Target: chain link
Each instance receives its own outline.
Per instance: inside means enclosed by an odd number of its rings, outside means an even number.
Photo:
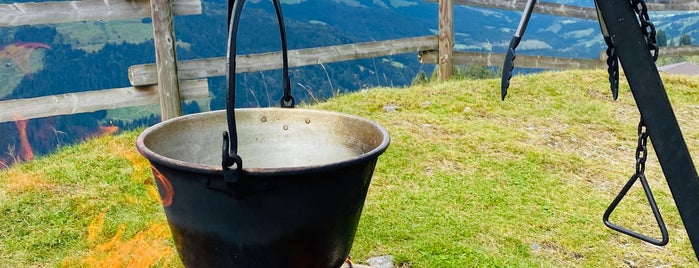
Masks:
[[[641,119],[638,126],[638,142],[636,150],[636,175],[640,175],[644,174],[645,170],[646,162],[648,155],[647,143],[648,141],[649,135],[646,130],[645,122]]]
[[[657,41],[656,34],[657,34],[655,26],[651,21],[648,13],[648,9],[646,4],[644,0],[631,0],[631,3],[638,17],[642,31],[648,44],[649,51],[655,62],[658,58],[659,48]]]
[[[659,47],[657,42],[655,25],[652,23],[649,15],[647,6],[644,0],[630,0],[633,8],[638,17],[641,29],[647,42],[650,53],[654,61],[656,61],[658,57]],[[636,174],[639,175],[644,174],[645,170],[645,164],[648,155],[647,144],[648,138],[649,136],[646,130],[646,126],[643,118],[641,118],[638,127],[638,143],[636,151]]]

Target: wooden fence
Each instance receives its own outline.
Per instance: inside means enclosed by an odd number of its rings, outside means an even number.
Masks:
[[[52,24],[82,21],[113,20],[122,19],[144,18],[152,16],[149,1],[139,0],[83,0],[81,1],[70,1],[27,3],[0,4],[0,27],[45,24]],[[174,15],[188,15],[201,14],[202,10],[200,0],[172,0],[172,9]]]
[[[201,0],[174,0],[170,3],[166,1],[122,0],[82,0],[76,1],[0,4],[0,26],[14,26],[61,23],[96,20],[108,20],[142,18],[149,17],[153,19],[154,36],[158,59],[162,59],[161,54],[172,57],[165,62],[176,62],[174,52],[174,40],[172,40],[172,20],[174,15],[183,15],[202,14]],[[164,118],[177,117],[181,99],[188,100],[199,99],[208,97],[208,83],[205,79],[180,83],[175,80],[176,92],[162,90],[170,87],[162,86],[131,87],[112,89],[102,89],[91,91],[24,99],[0,101],[0,122],[14,121],[18,118],[29,119],[87,112],[160,103]],[[176,64],[162,64],[160,69],[164,72],[176,70]]]
[[[73,1],[30,3],[0,4],[0,27],[93,20],[140,18],[150,17],[153,21],[154,43],[156,50],[156,64],[151,64],[131,66],[128,71],[131,87],[90,91],[26,99],[0,101],[0,122],[13,121],[17,118],[28,119],[160,103],[163,120],[181,115],[181,101],[205,98],[209,95],[207,78],[225,75],[225,58],[213,58],[182,61],[177,62],[174,45],[174,28],[172,24],[173,16],[198,14],[202,12],[200,0],[82,0]],[[453,64],[500,66],[504,60],[504,55],[489,53],[466,52],[454,51],[453,26],[453,4],[515,10],[522,10],[526,0],[425,0],[439,2],[440,18],[440,30],[438,35],[374,42],[295,50],[289,51],[290,66],[295,67],[416,52],[421,63],[439,64],[440,78],[449,79]],[[522,67],[553,69],[605,68],[604,59],[579,59],[518,55],[517,65]],[[237,72],[251,72],[281,68],[280,52],[237,56]],[[596,19],[595,9],[540,2],[534,12],[588,19]],[[699,0],[676,0],[670,3],[649,3],[649,8],[656,10],[699,10]],[[699,46],[684,47],[663,47],[661,51],[664,55],[699,55]]]
[[[424,36],[420,37],[375,42],[359,43],[344,45],[294,50],[288,51],[289,61],[289,68],[345,61],[359,59],[418,52],[437,48],[438,42],[436,36]],[[225,75],[226,65],[226,58],[221,57],[183,61],[179,61],[179,79],[195,79]],[[262,71],[282,68],[281,52],[273,52],[249,55],[240,55],[236,57],[236,72],[240,73]],[[152,64],[130,66],[128,71],[131,84],[137,86],[152,85],[157,83],[156,65]]]
[[[533,11],[539,13],[560,16],[594,20],[597,20],[597,13],[594,8],[575,6],[538,1]],[[469,6],[521,11],[525,8],[526,0],[451,0],[453,4]],[[672,0],[671,2],[657,3],[648,1],[647,5],[649,10],[658,11],[676,11],[699,10],[699,0]],[[423,0],[431,2],[441,2],[444,0]]]

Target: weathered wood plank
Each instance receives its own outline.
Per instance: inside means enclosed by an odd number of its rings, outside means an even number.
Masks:
[[[454,44],[454,28],[453,21],[454,17],[453,4],[453,0],[439,0],[439,46],[439,59],[438,63],[439,67],[439,76],[441,81],[446,81],[450,79],[453,69],[452,57]]]
[[[156,59],[156,65],[158,77],[159,90],[161,114],[161,120],[163,121],[177,117],[182,115],[181,99],[179,93],[179,85],[177,61],[175,46],[174,24],[170,0],[151,0],[151,4],[153,31]]]
[[[699,55],[699,46],[664,46],[659,48],[659,57],[673,57],[688,56],[692,56]],[[606,61],[607,57],[605,49],[600,52],[600,60]]]
[[[150,5],[148,0],[83,0],[81,1],[32,2],[7,4],[0,4],[0,26],[14,26],[44,24],[51,24],[81,21],[108,20],[143,18],[151,17]],[[193,15],[202,13],[201,0],[172,0],[172,6],[174,15]]]
[[[155,104],[159,104],[159,98],[156,85],[138,88],[130,87],[81,92],[24,99],[17,99],[0,101],[0,123],[5,122],[14,121],[15,117],[25,119],[30,119],[61,115],[65,115],[136,106]],[[200,99],[209,97],[207,78],[199,80],[194,80],[182,81],[181,86],[183,99],[188,100]]]
[[[424,36],[420,37],[363,43],[326,47],[294,50],[289,50],[289,67],[297,67],[327,63],[408,53],[413,53],[424,50],[438,49],[438,41],[437,36]],[[219,57],[178,62],[180,80],[193,79],[225,75],[226,59]],[[237,63],[236,72],[240,73],[262,71],[282,68],[281,51],[268,53],[245,55],[238,55],[236,59]],[[154,63],[144,65],[134,65],[129,68],[129,79],[132,85],[137,86],[151,85],[157,83],[156,69]]]
[[[538,13],[570,17],[597,20],[597,15],[596,10],[592,8],[545,2],[539,1],[534,8],[534,12]],[[527,0],[453,0],[454,4],[469,6],[475,6],[480,7],[500,9],[520,11],[524,10]],[[425,1],[436,2],[440,0],[427,0]]]
[[[583,69],[606,68],[606,63],[597,59],[578,59],[555,57],[517,55],[515,62],[516,67],[521,68],[559,69]],[[455,51],[453,55],[453,63],[456,65],[492,66],[501,67],[505,58],[504,54],[485,53],[473,52],[461,52]],[[423,51],[419,53],[419,59],[421,63],[434,64],[439,56],[437,51]]]
[[[665,47],[660,47],[659,52],[659,56],[663,57],[668,56],[690,56],[699,55],[699,46],[663,46]]]
[[[594,8],[560,4],[539,1],[535,7],[534,12],[544,14],[570,17],[593,20],[597,20],[597,14]],[[470,6],[520,11],[524,10],[526,0],[453,0],[454,4]],[[680,11],[699,10],[699,0],[675,0],[667,3],[656,3],[648,2],[647,4],[650,11]],[[437,2],[440,0],[424,0],[431,2]]]
[[[656,2],[648,1],[647,4],[649,10],[654,11],[680,11],[699,10],[699,0],[673,0],[668,2]]]

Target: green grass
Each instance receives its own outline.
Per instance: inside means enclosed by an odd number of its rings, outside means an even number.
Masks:
[[[0,211],[4,217],[0,224],[0,261],[7,267],[48,266],[66,265],[78,267],[91,263],[85,261],[100,253],[99,248],[118,236],[121,228],[124,237],[130,237],[165,219],[156,196],[149,194],[149,188],[154,188],[147,163],[136,155],[132,145],[137,133],[132,132],[115,137],[105,137],[91,140],[77,146],[63,149],[59,152],[29,163],[22,164],[1,172]]]
[[[131,107],[120,108],[116,109],[108,110],[105,118],[116,120],[120,120],[128,122],[132,122],[134,120],[145,117],[148,117],[152,115],[159,115],[161,111],[160,110],[160,106],[156,104],[157,105],[151,105]]]
[[[690,267],[698,264],[655,157],[651,152],[647,175],[671,235],[670,246],[659,248],[611,231],[602,224],[601,217],[607,206],[634,170],[634,154],[638,113],[624,80],[619,101],[611,101],[605,71],[556,72],[514,77],[507,101],[499,100],[499,79],[454,81],[446,83],[433,83],[407,88],[377,88],[337,97],[308,108],[333,110],[373,119],[389,129],[393,142],[379,159],[351,253],[353,260],[364,260],[373,256],[390,254],[395,256],[397,263],[419,267],[628,267],[631,262],[637,267]],[[135,152],[136,132],[94,139],[43,158],[0,171],[0,211],[4,217],[0,224],[0,262],[11,267],[42,266],[156,266],[163,267],[180,266],[168,232],[164,231],[165,219],[154,192],[153,180],[147,162]],[[699,126],[696,122],[699,80],[683,76],[664,76],[664,81],[691,151],[699,152]],[[641,189],[636,185],[611,217],[613,221],[654,235],[658,233]],[[386,111],[387,105],[398,106],[396,110]]]
[[[137,44],[151,40],[153,36],[152,28],[151,24],[142,23],[140,19],[132,19],[130,20],[123,20],[104,22],[99,21],[87,22],[78,22],[59,24],[55,26],[56,30],[60,35],[64,43],[69,44],[76,49],[82,49],[88,52],[92,52],[102,49],[106,43],[118,44],[123,42]]]

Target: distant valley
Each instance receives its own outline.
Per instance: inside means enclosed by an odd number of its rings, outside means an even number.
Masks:
[[[155,62],[150,19],[139,20],[80,22],[64,24],[0,28],[0,79],[5,82],[0,88],[0,99],[26,98],[72,92],[129,86],[127,72],[128,66]],[[403,38],[438,34],[438,4],[414,0],[282,0],[290,50],[294,49]],[[409,54],[291,69],[293,93],[301,102],[310,103],[344,93],[377,86],[401,87],[409,85],[419,72],[431,73],[435,66],[420,64],[414,52]],[[40,155],[65,144],[100,133],[99,126],[113,126],[126,129],[158,122],[157,107],[137,107],[135,108],[32,120],[26,124],[28,139],[36,153]],[[518,52],[522,54],[585,58],[596,58],[604,48],[598,22],[535,14]],[[520,12],[456,6],[455,11],[455,38],[457,50],[503,53],[519,20]],[[204,14],[175,18],[178,55],[179,60],[224,56],[226,43],[226,1],[219,0],[203,1]],[[239,35],[238,54],[278,51],[280,47],[276,21],[271,1],[248,0],[243,13]],[[239,75],[237,107],[275,106],[281,94],[280,70]],[[690,35],[693,40],[699,40],[699,13],[678,13],[650,12],[658,28],[666,32],[669,39]],[[13,123],[0,124],[0,161],[11,164],[21,146],[19,126]],[[225,95],[224,78],[210,78],[211,100],[207,103],[186,103],[185,112],[192,113],[207,109],[223,109]],[[567,0],[560,3],[591,6],[592,1]],[[23,44],[43,44],[28,48]]]

